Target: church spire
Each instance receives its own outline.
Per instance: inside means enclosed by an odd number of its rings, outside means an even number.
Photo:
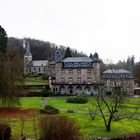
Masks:
[[[28,55],[31,54],[29,41],[28,39],[27,44],[25,48],[26,49],[26,53],[24,54]]]

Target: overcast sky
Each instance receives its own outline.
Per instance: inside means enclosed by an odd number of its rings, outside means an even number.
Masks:
[[[59,45],[69,46],[85,53],[89,55],[91,53],[98,52],[101,59],[116,62],[119,60],[127,59],[128,56],[135,55],[136,61],[140,61],[140,0],[0,0],[0,25],[6,29],[8,36],[16,37],[20,38],[27,37],[49,41],[55,43]]]

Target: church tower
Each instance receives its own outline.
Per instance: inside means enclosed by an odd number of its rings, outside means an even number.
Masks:
[[[56,50],[54,56],[55,62],[63,61],[62,60],[62,55],[60,51],[61,50]]]
[[[28,73],[28,69],[27,69],[29,64],[32,62],[32,55],[30,51],[30,46],[29,41],[28,41],[24,39],[23,42],[23,47],[25,48],[24,61],[24,74],[27,74]]]

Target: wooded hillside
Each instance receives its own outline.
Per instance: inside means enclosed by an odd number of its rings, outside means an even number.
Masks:
[[[45,59],[50,60],[54,60],[54,54],[57,49],[61,49],[60,50],[64,58],[66,48],[68,47],[64,46],[57,46],[55,43],[47,42],[40,40],[32,39],[28,38],[28,39],[30,43],[31,51],[33,58],[33,60],[41,60]],[[18,47],[22,48],[22,43],[23,39],[20,39],[11,37],[9,38],[8,39],[8,47]],[[71,49],[72,51],[72,56],[85,56],[85,54],[81,52],[76,51],[78,50]],[[22,56],[24,53],[24,51],[22,51]],[[25,49],[20,49],[23,50]]]

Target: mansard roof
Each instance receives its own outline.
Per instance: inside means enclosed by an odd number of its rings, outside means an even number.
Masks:
[[[48,66],[48,60],[35,60],[33,61],[32,61],[31,65],[35,67],[42,66]]]
[[[129,74],[131,73],[127,70],[123,69],[109,69],[105,71],[104,70],[103,74],[119,74],[120,73]]]
[[[102,78],[114,78],[112,79],[116,78],[120,78],[123,79],[121,78],[133,79],[132,73],[127,70],[123,69],[109,69],[105,71],[102,73]]]
[[[68,57],[64,59],[63,62],[92,62],[93,60],[91,58],[87,57]]]

